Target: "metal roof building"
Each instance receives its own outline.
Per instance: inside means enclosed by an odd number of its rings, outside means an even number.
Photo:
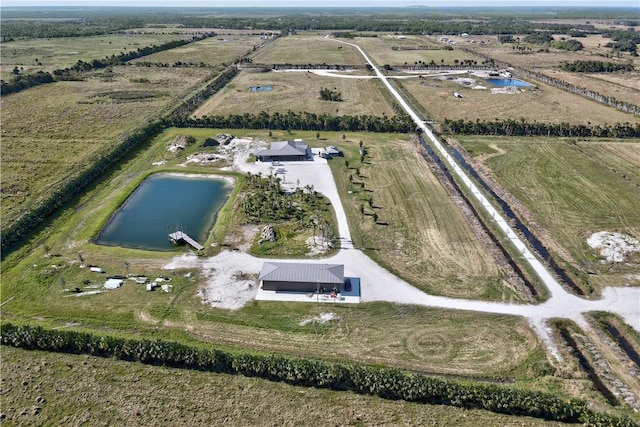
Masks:
[[[262,283],[262,290],[298,292],[315,292],[322,288],[328,291],[334,288],[340,289],[344,282],[344,265],[338,264],[322,264],[300,263],[272,262],[265,262],[260,273],[259,279]]]
[[[255,157],[259,160],[264,161],[278,160],[285,161],[298,161],[307,159],[309,155],[309,147],[300,140],[293,141],[287,141],[273,142],[270,149],[259,150],[254,153]]]

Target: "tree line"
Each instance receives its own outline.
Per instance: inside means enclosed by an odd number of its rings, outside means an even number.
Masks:
[[[591,60],[589,61],[579,60],[571,63],[566,62],[560,65],[560,68],[565,71],[572,72],[606,73],[622,71],[634,71],[635,69],[633,63],[624,63],[624,64],[608,62],[608,61]]]
[[[256,114],[251,113],[235,114],[224,116],[215,115],[196,118],[184,115],[167,117],[163,120],[163,124],[168,127],[177,127],[184,128],[188,127],[205,128],[256,129],[334,131],[357,131],[403,133],[414,131],[415,126],[409,116],[405,115],[399,116],[374,116],[370,115],[342,116],[334,116],[326,113],[320,114],[305,112],[291,112],[283,113],[277,112],[270,114],[263,111]]]
[[[570,423],[581,423],[592,426],[610,426],[631,427],[635,425],[632,419],[593,411],[583,400],[561,398],[548,393],[475,382],[462,382],[426,376],[387,367],[341,363],[298,357],[292,357],[274,354],[262,354],[197,347],[169,341],[117,337],[70,330],[47,330],[41,327],[5,323],[0,326],[0,344],[27,349],[115,358],[127,361],[139,362],[151,365],[241,375],[285,382],[294,385],[360,393],[378,396],[385,399],[460,407],[470,409],[482,409],[505,414],[533,417]]]
[[[561,123],[554,124],[537,122],[529,122],[524,119],[517,120],[509,119],[500,121],[496,120],[475,121],[460,119],[456,120],[444,119],[441,125],[441,132],[455,134],[526,136],[578,137],[617,138],[640,138],[640,123],[633,124],[629,123],[619,123],[612,125],[607,124],[601,125],[592,125]]]
[[[34,74],[23,75],[19,74],[14,76],[11,81],[0,81],[0,94],[3,96],[19,92],[26,89],[43,84],[64,80],[74,80],[78,79],[81,73],[95,70],[117,65],[121,65],[129,61],[155,53],[179,47],[209,37],[213,37],[216,33],[207,33],[200,36],[196,36],[188,40],[175,40],[159,45],[154,45],[137,49],[137,50],[109,56],[102,59],[95,59],[89,62],[78,60],[73,66],[62,69],[56,69],[52,73],[40,71]]]

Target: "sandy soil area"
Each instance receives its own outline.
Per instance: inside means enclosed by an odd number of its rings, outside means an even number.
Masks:
[[[592,234],[587,240],[587,244],[591,247],[600,251],[600,255],[604,258],[602,262],[615,262],[617,263],[624,262],[627,255],[634,253],[640,253],[640,241],[630,236],[614,232],[602,231]]]

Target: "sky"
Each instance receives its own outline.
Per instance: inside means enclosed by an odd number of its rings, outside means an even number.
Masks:
[[[640,0],[500,0],[386,0],[261,0],[236,0],[232,1],[224,0],[0,0],[0,6],[125,6],[148,7],[263,7],[385,7],[398,7],[415,5],[441,7],[459,7],[470,6],[474,7],[491,6],[568,6],[635,7],[640,9]]]

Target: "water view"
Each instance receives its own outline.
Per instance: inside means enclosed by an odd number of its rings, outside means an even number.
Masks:
[[[532,85],[521,80],[512,78],[511,79],[507,78],[508,79],[486,79],[486,81],[494,86],[499,87],[506,87],[510,86],[523,87],[528,87],[532,86]]]
[[[269,86],[251,86],[250,89],[253,92],[258,92],[271,91],[273,87]]]
[[[170,250],[174,248],[167,235],[179,227],[191,237],[200,243],[204,243],[219,210],[224,204],[233,187],[226,180],[215,177],[172,175],[174,174],[155,174],[144,180],[125,202],[113,215],[101,232],[95,242],[102,245],[115,246],[153,250]]]

